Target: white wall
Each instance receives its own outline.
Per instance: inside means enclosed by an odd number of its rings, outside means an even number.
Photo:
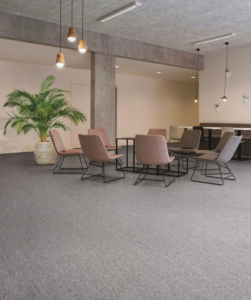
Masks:
[[[200,103],[199,118],[200,122],[212,122],[235,123],[251,123],[251,100],[246,107],[242,101],[242,96],[245,91],[250,97],[251,95],[251,48],[246,48],[231,50],[231,44],[230,42],[229,59],[228,66],[232,73],[230,77],[227,81],[226,95],[228,99],[225,103],[220,99],[223,95],[224,81],[224,75],[226,60],[226,52],[224,51],[214,54],[205,56],[205,64],[204,71],[200,71],[200,85],[199,89],[200,93]],[[217,114],[214,109],[214,104],[219,103],[221,106],[220,112]]]
[[[169,132],[169,125],[198,125],[198,105],[193,102],[195,90],[194,84],[181,82],[142,77],[117,74],[116,79],[116,84],[118,88],[118,114],[117,135],[118,137],[135,136],[135,134],[146,134],[150,128],[166,128]]]
[[[15,109],[3,108],[3,105],[6,100],[6,95],[12,92],[14,88],[19,89],[23,89],[32,93],[37,93],[40,85],[45,78],[49,75],[53,75],[57,78],[57,82],[53,85],[56,87],[71,91],[72,87],[72,82],[76,82],[86,84],[90,84],[90,71],[84,70],[65,68],[60,69],[55,67],[49,66],[14,62],[4,61],[0,61],[0,153],[10,153],[34,151],[34,143],[39,140],[35,132],[31,132],[27,135],[22,135],[24,134],[17,135],[16,131],[10,127],[8,127],[6,136],[3,136],[4,125],[7,120],[7,112],[15,111]],[[72,141],[70,132],[59,132],[61,133],[66,147],[71,147]],[[68,96],[68,101],[71,101],[71,96]],[[71,127],[69,120],[66,124]]]

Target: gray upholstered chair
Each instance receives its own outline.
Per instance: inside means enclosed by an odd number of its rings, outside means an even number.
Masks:
[[[59,133],[57,130],[51,130],[49,133],[55,149],[60,158],[53,171],[54,174],[82,174],[84,170],[81,158],[81,156],[83,157],[86,165],[87,167],[87,163],[85,158],[81,149],[66,149]],[[82,168],[62,168],[62,165],[66,157],[72,157],[74,156],[79,156],[81,167]],[[56,169],[63,170],[69,170],[67,171],[56,171]],[[73,171],[73,169],[76,170],[81,170],[79,171]]]
[[[199,149],[195,151],[195,154],[201,155],[206,154],[214,154],[218,155],[221,150],[222,150],[229,138],[235,135],[235,133],[233,132],[225,132],[218,144],[216,148],[213,150],[201,150]]]
[[[200,142],[201,132],[200,130],[186,130],[184,131],[179,144],[178,147],[173,148],[169,148],[169,152],[172,152],[182,154],[190,154],[195,153],[195,149],[196,151],[199,147]]]
[[[147,136],[148,135],[161,135],[165,137],[166,140],[166,137],[167,133],[166,129],[149,129]]]
[[[123,175],[122,177],[116,178],[110,180],[106,180],[106,176],[105,169],[106,163],[115,160],[117,160],[123,156],[122,154],[112,155],[109,154],[102,139],[99,135],[83,135],[79,134],[79,139],[82,149],[84,156],[90,160],[89,166],[88,167],[83,174],[81,178],[82,180],[95,176],[102,176],[104,180],[105,183],[124,178],[125,176],[124,172],[122,171]],[[87,174],[87,172],[92,165],[94,166],[101,167],[102,169],[102,173],[95,175],[91,174]],[[92,163],[96,162],[101,163],[101,166]],[[89,177],[85,177],[85,175],[90,175]]]
[[[136,135],[135,139],[136,151],[136,156],[137,160],[145,166],[139,175],[134,185],[136,185],[143,180],[154,180],[152,179],[146,179],[146,174],[147,176],[149,166],[152,165],[159,167],[161,170],[161,174],[166,187],[168,187],[171,183],[175,181],[175,177],[173,175],[173,180],[167,184],[165,178],[165,174],[167,171],[161,167],[169,164],[169,170],[171,170],[170,164],[174,159],[176,157],[169,156],[167,147],[166,140],[162,135],[157,136],[151,135]],[[145,172],[142,177],[143,170]],[[161,180],[155,180],[158,181],[163,181]]]
[[[229,168],[226,163],[231,160],[235,152],[241,141],[242,137],[243,136],[231,136],[227,141],[224,146],[218,154],[219,155],[211,154],[206,154],[201,156],[195,157],[194,158],[196,161],[194,169],[194,171],[191,177],[191,181],[210,184],[219,185],[223,185],[224,183],[224,179],[231,180],[236,180],[235,176],[233,174]],[[203,165],[200,171],[201,171],[201,175],[205,175],[207,177],[219,179],[221,180],[221,183],[216,183],[207,181],[195,180],[193,178],[195,174],[195,173],[198,169],[199,165],[200,162],[205,163],[206,166],[204,170],[204,174],[202,173],[203,169]],[[213,164],[218,166],[218,169],[208,169],[207,166],[209,164]],[[223,167],[227,172],[227,173],[221,171]],[[214,171],[218,170],[218,173],[212,173],[211,171],[216,172]],[[223,175],[227,175],[224,178]]]

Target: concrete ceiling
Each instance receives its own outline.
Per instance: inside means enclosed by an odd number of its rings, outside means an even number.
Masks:
[[[85,29],[117,36],[148,43],[191,52],[195,52],[195,48],[191,43],[195,41],[233,32],[237,33],[236,37],[229,39],[230,43],[230,47],[234,48],[251,46],[251,24],[250,20],[251,0],[195,0],[191,1],[183,0],[138,0],[142,6],[115,18],[104,23],[96,21],[99,18],[134,1],[131,0],[85,0]],[[0,11],[55,23],[59,23],[59,0],[0,0]],[[65,25],[71,25],[71,0],[62,0],[62,23]],[[228,40],[222,40],[201,46],[201,54],[205,54],[224,49],[224,42]],[[81,28],[81,14],[82,0],[74,0],[74,26]]]
[[[0,39],[0,60],[34,64],[43,65],[55,66],[56,56],[58,52],[58,48],[48,46],[33,44],[22,42],[3,39]],[[116,65],[120,66],[116,69],[116,73],[119,74],[148,77],[160,79],[194,83],[195,79],[190,78],[195,75],[197,71],[165,65],[164,65],[133,60],[121,58],[116,58]],[[65,67],[70,68],[91,70],[91,54],[87,52],[82,55],[76,50],[64,49],[64,55],[66,63]],[[156,74],[159,70],[162,74]]]

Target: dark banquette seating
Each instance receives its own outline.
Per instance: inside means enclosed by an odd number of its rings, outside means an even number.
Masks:
[[[243,128],[251,128],[251,122],[250,124],[230,123],[200,123],[199,127],[200,126],[207,127],[224,127]],[[250,155],[251,155],[251,130],[244,131],[244,129],[241,133],[242,136],[243,134],[243,138],[242,140],[246,141],[247,150],[247,154]],[[217,145],[221,137],[221,130],[212,130],[212,138],[215,142],[215,145]],[[206,129],[204,129],[204,135],[207,139],[208,137],[208,130]],[[246,147],[242,147],[242,155],[246,155],[245,148]],[[204,150],[204,148],[208,145],[202,145]],[[235,131],[236,136],[237,135],[237,131]]]

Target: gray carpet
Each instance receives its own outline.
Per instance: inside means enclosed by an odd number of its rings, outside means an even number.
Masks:
[[[84,300],[120,300],[223,299],[251,299],[251,162],[231,162],[230,166],[237,178],[237,182],[226,182],[223,187],[219,187],[190,182],[191,169],[188,175],[178,179],[166,190],[161,182],[144,182],[134,187],[137,174],[127,173],[125,179],[104,185],[101,178],[95,178],[82,182],[79,175],[52,175],[53,166],[40,166],[36,165],[33,153],[16,154],[0,155],[0,299],[51,300]],[[114,166],[110,164],[109,170],[111,173]]]

